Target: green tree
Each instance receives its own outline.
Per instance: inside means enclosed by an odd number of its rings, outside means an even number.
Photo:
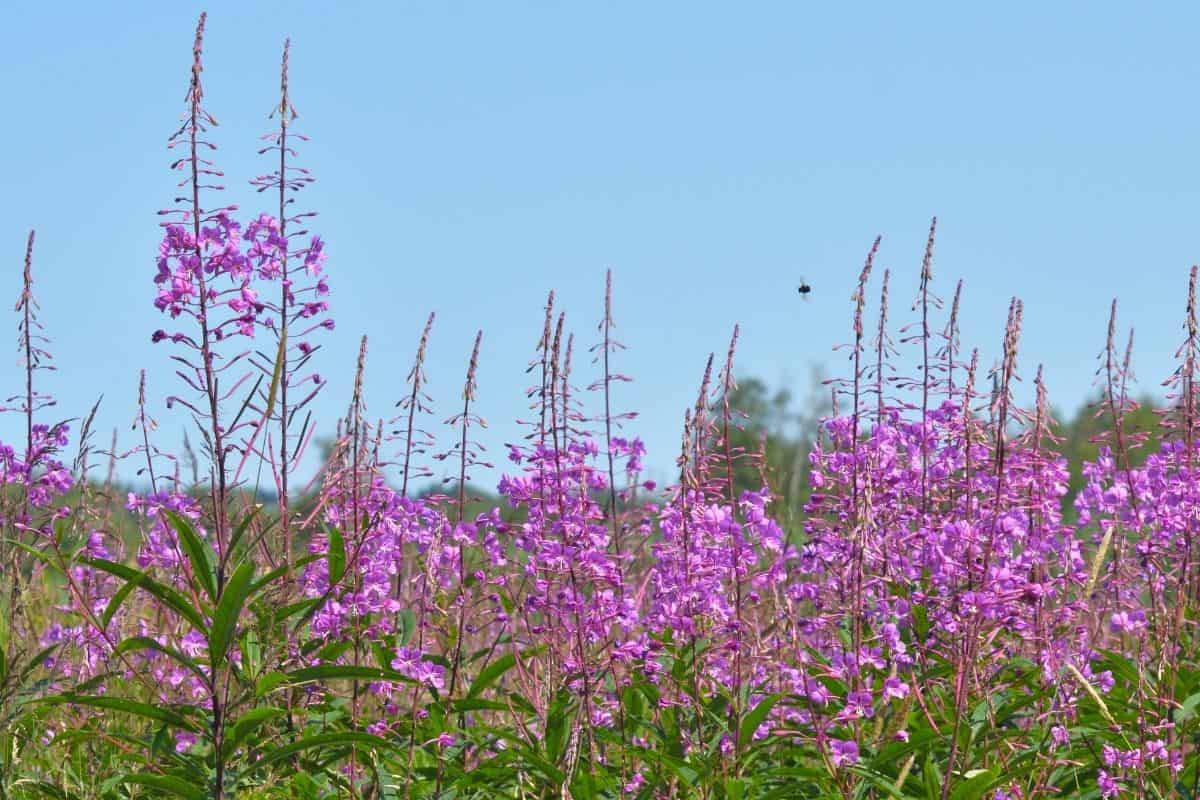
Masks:
[[[821,419],[832,411],[820,368],[810,368],[810,391],[801,408],[795,408],[795,395],[787,388],[773,390],[760,378],[748,377],[739,381],[731,397],[730,407],[736,412],[738,426],[729,434],[732,447],[754,457],[743,458],[734,466],[734,493],[762,488],[764,475],[775,496],[775,509],[781,522],[789,531],[798,530],[803,508],[810,494],[808,479],[811,444],[818,434]]]
[[[1070,476],[1067,493],[1063,498],[1063,507],[1068,521],[1075,518],[1074,499],[1085,484],[1082,468],[1085,463],[1097,460],[1101,446],[1115,447],[1112,441],[1113,421],[1111,413],[1098,397],[1077,410],[1073,418],[1062,424],[1058,433],[1063,438],[1059,450],[1067,460]],[[1137,407],[1126,411],[1122,419],[1122,430],[1130,466],[1135,467],[1142,465],[1149,454],[1158,450],[1165,433],[1160,414],[1154,410],[1155,400],[1147,395],[1138,400]]]

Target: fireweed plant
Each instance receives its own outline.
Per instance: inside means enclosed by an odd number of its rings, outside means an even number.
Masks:
[[[250,182],[272,208],[253,216],[223,204],[202,83],[204,16],[199,19],[183,123],[170,139],[179,196],[164,216],[151,299],[165,320],[150,338],[170,350],[177,369],[165,403],[190,426],[183,454],[161,450],[147,399],[155,383],[140,375],[132,450],[92,446],[92,410],[78,424],[77,457],[65,460],[73,422],[46,419],[55,403],[41,386],[51,360],[33,292],[34,237],[29,235],[16,311],[24,382],[5,407],[25,419],[25,438],[0,448],[0,798],[812,797],[879,798],[1198,797],[1200,675],[1195,624],[1200,603],[1196,268],[1190,274],[1182,340],[1162,416],[1170,435],[1154,453],[1131,424],[1132,332],[1122,348],[1115,302],[1097,373],[1104,434],[1069,523],[1062,507],[1068,478],[1041,368],[1033,370],[1034,406],[1016,404],[1023,306],[1013,298],[993,369],[959,342],[960,280],[944,317],[933,274],[936,223],[930,228],[911,325],[889,331],[893,270],[881,273],[875,324],[868,319],[880,241],[871,246],[853,296],[848,376],[832,384],[834,411],[810,450],[812,496],[801,519],[783,523],[764,452],[735,445],[736,327],[722,356],[708,355],[695,403],[684,412],[676,485],[661,488],[641,475],[645,449],[619,402],[612,273],[608,274],[595,340],[579,345],[550,293],[530,363],[526,437],[506,446],[501,508],[484,507],[469,496],[472,471],[484,466],[477,375],[485,336],[476,334],[460,399],[438,434],[424,374],[435,318],[428,316],[393,419],[372,418],[362,389],[369,344],[362,339],[352,393],[322,470],[305,486],[296,470],[317,428],[308,408],[325,383],[316,368],[329,314],[324,244],[292,202],[313,177],[299,165],[285,42],[274,130],[263,140],[271,171]],[[121,458],[133,461],[144,488],[122,496],[113,478]],[[452,476],[441,490],[417,497],[415,487],[432,476],[431,458]],[[738,493],[734,474],[759,474],[760,487]],[[898,372],[903,348],[915,355],[915,378]],[[578,353],[588,353],[593,376],[581,383]]]

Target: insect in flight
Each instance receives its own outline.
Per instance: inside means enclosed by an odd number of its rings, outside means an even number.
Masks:
[[[812,292],[812,288],[802,276],[798,290],[799,294],[807,301],[811,292]]]

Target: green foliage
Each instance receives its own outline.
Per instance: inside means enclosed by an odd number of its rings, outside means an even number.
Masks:
[[[1093,796],[1103,747],[1129,748],[1121,732],[1167,702],[1174,710],[1175,736],[1200,745],[1200,666],[1193,641],[1181,642],[1181,659],[1168,670],[1105,652],[1096,665],[1115,676],[1110,692],[1083,695],[1064,744],[1051,732],[1055,693],[1074,679],[1067,673],[1047,684],[1038,665],[1014,658],[989,675],[986,694],[973,695],[963,719],[955,720],[951,667],[933,658],[911,677],[927,694],[893,701],[876,717],[854,724],[861,757],[854,766],[835,766],[826,750],[788,734],[778,721],[814,710],[809,699],[782,691],[752,695],[746,688],[702,695],[695,689],[709,643],[704,637],[658,641],[665,671],[655,683],[642,676],[605,676],[620,710],[612,726],[594,727],[578,694],[561,685],[549,696],[528,695],[520,676],[537,654],[487,648],[464,654],[470,671],[456,696],[413,680],[390,666],[395,649],[410,644],[420,627],[411,607],[397,612],[394,631],[366,643],[313,641],[303,646],[304,667],[294,662],[294,636],[313,620],[324,598],[297,597],[294,584],[298,570],[323,560],[337,594],[349,590],[355,553],[348,534],[327,528],[327,552],[259,571],[256,551],[271,527],[272,507],[248,504],[231,522],[230,551],[219,554],[187,518],[167,515],[188,568],[174,581],[119,561],[79,555],[79,534],[62,530],[62,553],[27,549],[44,564],[45,596],[61,595],[64,571],[72,561],[119,581],[97,618],[105,629],[127,615],[143,620],[167,612],[182,625],[171,641],[192,633],[205,644],[203,655],[189,654],[125,625],[111,653],[113,664],[133,666],[142,653],[154,652],[216,690],[192,703],[163,704],[133,668],[83,685],[50,687],[46,674],[57,648],[17,648],[0,636],[0,769],[20,780],[0,780],[0,797],[181,798],[558,798],[878,798],[980,800],[1017,787],[1028,796]],[[803,417],[792,410],[792,396],[746,378],[732,397],[732,406],[752,420],[733,434],[732,447],[763,454],[763,469],[745,460],[736,465],[735,490],[758,489],[764,471],[779,497],[776,511],[797,537],[807,492],[807,454],[822,407]],[[1083,411],[1059,430],[1074,479],[1079,461],[1097,455],[1092,438],[1105,432],[1105,419]],[[1188,762],[1177,775],[1162,765],[1147,770],[1136,791],[1147,798],[1194,797],[1198,766]],[[355,705],[371,687],[392,686],[399,701],[385,730],[367,731]],[[1134,412],[1124,422],[1133,443],[1139,430],[1161,435],[1150,412]],[[908,645],[916,649],[931,625],[916,605]],[[850,687],[825,677],[826,689],[843,698]],[[176,750],[178,734],[196,735],[197,745]],[[59,733],[47,747],[38,741],[51,722]],[[1133,463],[1140,463],[1153,441],[1130,450]],[[469,509],[467,517],[491,505],[490,496]]]
[[[803,404],[803,411],[795,409],[795,396],[787,389],[771,390],[766,382],[756,377],[746,377],[739,381],[730,398],[730,407],[736,413],[735,426],[730,431],[730,444],[734,451],[762,455],[761,460],[742,459],[735,463],[733,484],[736,497],[744,491],[756,491],[762,488],[764,474],[776,497],[773,509],[780,523],[793,530],[798,530],[803,508],[810,494],[808,453],[819,432],[820,419],[830,413],[829,400],[818,368],[810,370],[810,393]]]
[[[1073,500],[1084,484],[1083,464],[1096,461],[1101,445],[1097,440],[1102,440],[1112,449],[1111,439],[1113,428],[1112,415],[1098,397],[1077,410],[1070,420],[1060,420],[1058,434],[1064,439],[1058,449],[1067,460],[1070,473],[1068,492],[1063,499],[1063,508],[1068,520],[1075,519]],[[1149,454],[1159,449],[1165,432],[1161,415],[1154,410],[1155,402],[1151,397],[1142,397],[1138,402],[1138,407],[1125,412],[1122,419],[1122,428],[1128,438],[1128,455],[1130,466],[1136,467],[1142,465]]]

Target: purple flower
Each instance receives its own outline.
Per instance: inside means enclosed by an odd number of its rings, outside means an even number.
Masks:
[[[1051,728],[1051,734],[1054,741],[1058,746],[1066,746],[1070,740],[1070,733],[1063,725],[1056,725]]]
[[[884,681],[884,696],[891,699],[904,699],[909,694],[909,688],[908,684],[901,681],[898,678],[890,677]]]
[[[1103,798],[1110,798],[1118,796],[1121,789],[1120,784],[1106,771],[1102,769],[1098,771],[1097,781]]]
[[[1147,762],[1156,761],[1168,761],[1168,752],[1165,740],[1158,739],[1149,741],[1145,744],[1144,749],[1145,758]]]
[[[831,761],[835,767],[840,767],[851,766],[857,763],[859,759],[859,748],[857,742],[853,740],[840,740],[834,739],[830,741],[830,749]]]

